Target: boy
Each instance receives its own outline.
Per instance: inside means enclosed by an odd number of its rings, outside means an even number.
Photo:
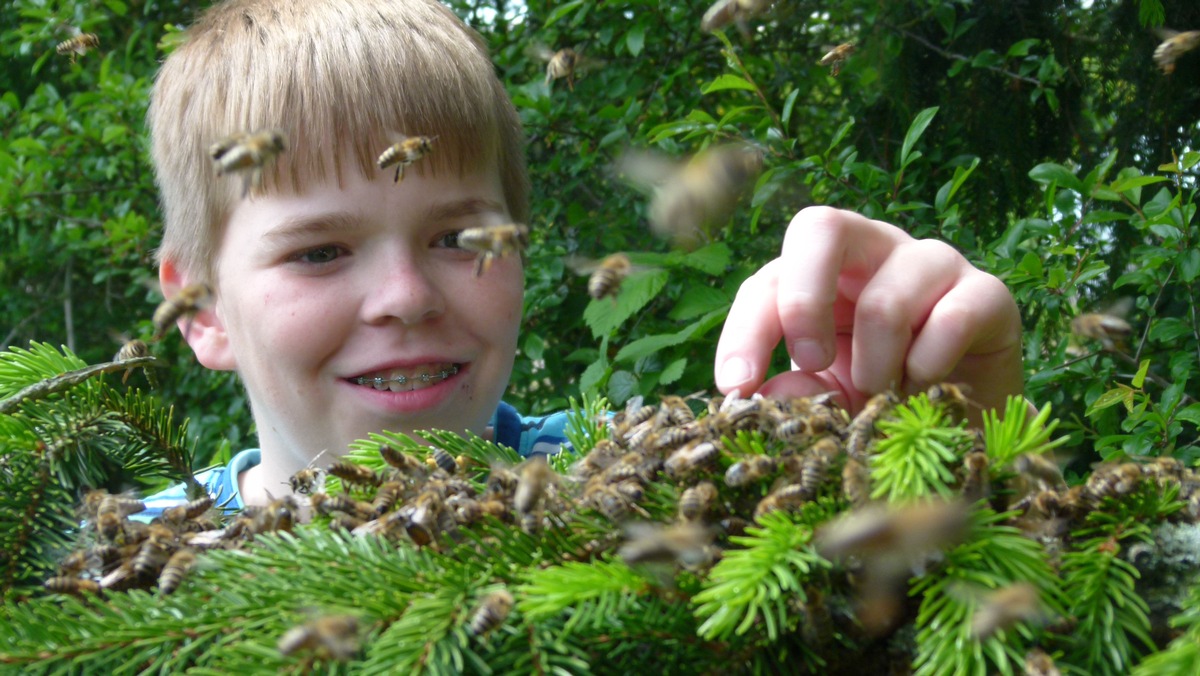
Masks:
[[[188,41],[166,60],[157,79],[148,118],[165,219],[159,281],[168,299],[190,284],[207,283],[215,290],[215,304],[194,317],[185,338],[204,367],[238,371],[250,399],[262,448],[241,453],[228,466],[199,479],[229,508],[263,503],[325,450],[331,458],[372,431],[435,428],[476,432],[529,454],[553,447],[561,436],[562,414],[527,422],[500,401],[513,367],[522,308],[522,264],[518,257],[499,257],[481,279],[475,276],[475,254],[457,247],[457,233],[470,227],[528,221],[528,189],[519,121],[478,36],[435,0],[232,0],[211,9],[189,30]],[[913,386],[948,378],[977,387],[991,405],[1022,388],[1019,314],[1002,282],[972,267],[947,245],[916,241],[895,227],[845,212],[818,208],[800,213],[789,228],[781,258],[765,266],[739,293],[719,344],[717,382],[721,390],[801,395],[833,390],[856,408],[872,393],[900,383]],[[234,132],[281,127],[289,149],[264,171],[262,188],[243,200],[241,181],[214,176],[206,151],[213,142]],[[409,167],[399,182],[374,162],[394,132],[437,137],[432,153]],[[799,370],[762,383],[771,348],[784,336]],[[183,498],[175,488],[146,501],[152,512]]]

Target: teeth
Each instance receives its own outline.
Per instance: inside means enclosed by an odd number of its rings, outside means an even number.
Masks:
[[[425,385],[440,382],[459,372],[458,366],[452,366],[439,372],[408,376],[400,375],[390,379],[386,379],[382,377],[359,377],[352,380],[359,385],[369,385],[380,391],[390,390],[394,392],[407,391],[413,388],[404,386],[419,383]]]

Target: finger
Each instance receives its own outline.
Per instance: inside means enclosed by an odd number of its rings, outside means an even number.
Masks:
[[[776,375],[767,381],[757,392],[764,396],[779,397],[810,397],[828,393],[832,393],[839,404],[849,410],[856,410],[861,407],[867,397],[854,388],[849,376],[852,358],[851,335],[839,335],[837,339],[837,355],[830,369],[816,373],[794,370]]]
[[[783,335],[775,309],[776,278],[779,262],[777,258],[764,266],[741,285],[730,309],[718,341],[715,363],[715,380],[718,388],[723,394],[739,388],[742,392],[754,392],[764,380],[772,352]]]
[[[1002,404],[1005,397],[1021,393],[1023,389],[1021,362],[1021,323],[1019,310],[1007,288],[998,278],[977,272],[966,276],[935,305],[924,325],[914,340],[905,366],[911,382],[920,387],[943,381],[969,382],[988,406]]]
[[[900,388],[905,382],[905,367],[913,336],[922,328],[934,307],[956,284],[969,267],[960,254],[947,244],[932,240],[912,241],[899,248],[877,272],[858,298],[854,324],[854,362],[852,366],[852,380],[857,389],[868,393]]]
[[[834,310],[841,282],[853,286],[856,279],[867,279],[898,245],[912,238],[893,226],[866,218],[856,213],[824,207],[811,207],[803,210],[794,218],[785,235],[781,260],[786,261],[786,270],[782,270],[778,282],[777,312],[790,355],[797,366],[805,371],[819,371],[828,367],[834,360],[836,318]]]

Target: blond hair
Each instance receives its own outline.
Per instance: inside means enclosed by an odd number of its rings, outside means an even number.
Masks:
[[[517,113],[497,77],[481,37],[436,0],[231,0],[214,5],[188,30],[186,42],[167,58],[157,76],[147,117],[153,158],[165,223],[159,261],[169,260],[201,281],[211,281],[224,225],[243,188],[239,177],[216,177],[208,152],[212,144],[234,133],[281,127],[290,141],[288,151],[264,170],[262,192],[302,192],[309,183],[333,175],[341,183],[350,169],[373,177],[380,152],[392,142],[388,134],[437,136],[433,152],[408,171],[468,171],[497,163],[509,212],[516,222],[527,221],[529,190],[523,155],[524,138]],[[352,166],[342,166],[346,150]]]

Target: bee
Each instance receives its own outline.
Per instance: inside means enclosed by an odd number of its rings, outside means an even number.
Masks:
[[[400,182],[403,178],[405,168],[432,152],[432,143],[438,137],[418,136],[411,137],[399,136],[395,143],[384,150],[378,158],[377,163],[380,170],[395,164],[396,168],[394,182]]]
[[[830,67],[830,73],[833,77],[837,77],[844,62],[855,52],[857,48],[855,42],[846,42],[838,45],[824,55],[819,61],[819,65]]]
[[[631,183],[650,192],[649,219],[652,232],[658,237],[670,240],[677,249],[693,250],[710,239],[714,228],[728,221],[741,197],[751,188],[763,169],[764,153],[761,148],[747,143],[728,143],[708,147],[681,163],[673,162],[650,153],[629,151],[617,161],[616,171]]]
[[[137,358],[148,357],[152,355],[147,344],[143,341],[139,339],[132,339],[125,342],[113,358],[113,361],[119,362]],[[127,368],[122,377],[122,384],[127,383],[131,370]],[[149,378],[152,372],[149,368],[144,370]]]
[[[964,477],[962,485],[962,493],[965,500],[969,503],[974,503],[987,498],[990,494],[990,486],[989,463],[987,454],[982,451],[971,451],[965,455],[963,459]]]
[[[1130,462],[1113,466],[1111,465],[1095,469],[1085,485],[1084,493],[1093,504],[1099,503],[1104,497],[1118,497],[1127,495],[1135,490],[1143,479],[1143,471],[1141,465]]]
[[[531,513],[537,505],[541,502],[547,487],[555,477],[555,473],[550,467],[544,456],[536,456],[526,461],[519,470],[519,479],[513,498],[513,505],[518,514],[522,515]]]
[[[870,475],[868,467],[857,459],[850,457],[845,462],[842,472],[842,482],[843,494],[847,501],[854,507],[862,507],[870,501]]]
[[[327,497],[319,502],[317,509],[321,514],[332,516],[335,512],[339,512],[364,519],[374,518],[378,513],[373,502],[369,503],[351,498],[345,495],[336,495]]]
[[[623,282],[636,268],[625,253],[614,253],[598,261],[588,259],[580,257],[569,257],[566,262],[569,267],[578,274],[589,276],[588,285],[588,293],[593,299],[600,300],[606,297],[616,298]]]
[[[191,548],[185,547],[175,552],[169,559],[159,575],[158,585],[161,595],[168,595],[177,589],[186,575],[192,568],[196,561],[196,554]]]
[[[661,466],[671,478],[682,479],[702,468],[710,466],[721,453],[714,442],[700,442],[680,449],[671,454]]]
[[[174,533],[166,527],[160,526],[152,526],[149,536],[142,544],[132,561],[132,566],[134,573],[143,578],[157,575],[166,564],[172,555],[178,548]]]
[[[373,512],[376,516],[380,516],[391,510],[394,506],[400,502],[404,495],[406,489],[403,483],[396,481],[389,481],[380,485],[376,493],[375,500],[371,503]]]
[[[270,501],[267,506],[255,511],[250,515],[253,520],[252,533],[264,533],[276,531],[282,531],[291,532],[299,513],[300,505],[293,497],[290,495]]]
[[[160,518],[162,523],[177,526],[187,521],[197,519],[211,508],[215,501],[213,497],[207,496],[172,507],[164,509]]]
[[[472,614],[468,626],[469,632],[476,636],[484,636],[503,624],[511,612],[515,604],[515,600],[511,593],[501,588],[484,596],[479,605]]]
[[[458,243],[462,248],[479,253],[475,269],[475,276],[479,277],[489,269],[494,259],[522,254],[529,245],[529,228],[519,223],[468,228],[458,234]]]
[[[1154,461],[1144,466],[1143,471],[1146,476],[1161,483],[1169,483],[1182,484],[1187,474],[1187,468],[1180,460],[1167,456],[1162,456],[1154,459]]]
[[[101,585],[97,582],[93,580],[75,577],[63,576],[58,576],[47,579],[44,584],[47,590],[56,593],[79,595],[86,593],[97,594],[101,591]]]
[[[579,479],[587,480],[603,472],[620,458],[621,452],[620,448],[611,439],[599,439],[591,450],[574,464],[572,468],[572,474]]]
[[[643,497],[644,492],[640,484],[634,480],[626,480],[615,483],[608,483],[601,481],[594,481],[587,486],[581,499],[582,504],[591,506],[611,521],[621,521],[631,510],[635,510],[645,518],[649,517],[648,513],[635,503]]]
[[[1061,676],[1061,671],[1059,670],[1052,657],[1039,648],[1034,648],[1027,653],[1025,657],[1024,667],[1026,676]]]
[[[70,55],[70,60],[73,64],[77,57],[85,55],[91,49],[98,48],[100,43],[98,36],[92,33],[80,33],[76,35],[60,42],[56,46],[56,52],[60,55]]]
[[[1123,342],[1132,332],[1132,327],[1127,321],[1116,315],[1100,313],[1086,313],[1073,318],[1070,325],[1071,331],[1074,336],[1083,339],[1097,340],[1105,350],[1110,350],[1118,349]]]
[[[426,490],[411,503],[397,513],[405,518],[404,524],[406,532],[412,541],[419,546],[427,546],[433,542],[435,535],[439,531],[438,524],[444,508],[441,498],[437,493]]]
[[[858,555],[869,559],[872,565],[899,562],[903,564],[900,568],[908,568],[916,557],[955,542],[965,535],[968,524],[968,511],[960,503],[948,501],[918,502],[898,508],[869,507],[851,512],[821,527],[816,537],[818,553],[826,559],[835,559],[850,555]]]
[[[239,132],[231,135],[213,144],[208,150],[217,176],[221,176],[232,173],[242,173],[244,177],[242,195],[243,199],[249,194],[252,187],[256,190],[261,186],[262,172],[266,164],[288,149],[288,141],[285,132],[280,129],[263,129],[251,133]]]
[[[815,495],[827,476],[830,466],[840,453],[840,449],[834,440],[827,438],[823,438],[817,442],[806,452],[801,467],[801,473],[799,485],[805,499],[810,499]]]
[[[580,55],[572,48],[563,48],[552,53],[547,63],[545,83],[548,85],[554,80],[565,78],[570,90],[573,91],[573,82],[576,67],[580,60]]]
[[[433,447],[431,453],[431,458],[437,466],[448,474],[454,474],[457,470],[458,466],[454,457],[441,448]]]
[[[867,456],[868,446],[874,435],[876,422],[900,402],[899,397],[893,392],[889,391],[874,395],[868,400],[864,407],[851,421],[846,442],[846,452],[849,457],[864,461]]]
[[[947,383],[934,384],[926,390],[926,394],[931,403],[941,407],[950,417],[952,422],[957,422],[966,418],[968,413],[968,407],[971,402],[965,393],[970,390],[966,384],[958,385]]]
[[[528,512],[519,514],[519,522],[521,530],[528,535],[536,535],[541,532],[544,519],[544,510],[539,503],[535,508]]]
[[[749,39],[750,35],[748,24],[749,20],[765,12],[774,0],[719,0],[704,13],[701,22],[701,30],[709,33],[724,29],[731,24],[735,24],[744,37]]]
[[[352,463],[339,461],[334,463],[328,468],[328,472],[338,478],[348,486],[378,487],[382,482],[382,477],[376,472],[365,466]]]
[[[1067,486],[1062,474],[1061,470],[1055,462],[1045,456],[1026,453],[1016,457],[1013,462],[1013,467],[1025,482],[1039,488],[1048,488],[1058,490],[1065,490]]]
[[[211,306],[214,299],[213,290],[207,284],[199,283],[183,287],[174,298],[164,300],[156,309],[152,317],[152,322],[155,329],[154,340],[161,340],[166,334],[172,324],[182,317],[188,317],[189,320],[184,332],[185,338],[190,334],[191,322],[195,315]]]
[[[680,497],[679,501],[678,510],[680,520],[685,522],[698,521],[707,513],[718,496],[716,486],[707,480],[685,490]]]
[[[725,475],[725,484],[731,487],[739,487],[760,481],[777,469],[779,464],[778,459],[772,456],[757,455],[747,457],[729,467]]]
[[[799,484],[786,484],[774,490],[757,503],[754,512],[754,520],[758,520],[764,515],[776,511],[793,509],[810,497],[807,490]]]
[[[406,474],[413,474],[425,469],[422,463],[414,457],[403,452],[388,445],[384,445],[379,448],[381,457],[388,465]]]
[[[491,498],[498,499],[505,501],[511,500],[520,482],[520,475],[507,468],[496,464],[491,468],[485,488],[485,495]]]
[[[710,546],[714,535],[710,529],[697,523],[689,522],[668,526],[650,523],[631,523],[626,525],[626,542],[619,548],[618,555],[629,565],[644,563],[676,563],[690,569],[701,568],[710,564],[714,558]]]
[[[308,467],[298,471],[288,479],[288,483],[293,493],[298,493],[302,495],[308,495],[316,491],[320,491],[323,487],[321,480],[324,474],[324,469],[313,467]]]
[[[1155,62],[1165,75],[1174,73],[1176,60],[1186,53],[1200,46],[1200,30],[1186,31],[1182,32],[1166,29],[1158,31],[1162,41],[1154,50],[1153,57]]]
[[[281,636],[276,645],[280,654],[286,656],[301,650],[311,650],[335,660],[343,661],[352,657],[359,651],[358,636],[359,627],[357,617],[350,615],[324,615],[311,620],[299,626],[291,628]]]
[[[982,641],[999,631],[1009,629],[1018,622],[1032,622],[1042,618],[1039,589],[1030,582],[1018,582],[995,590],[983,595],[972,619],[971,632],[976,639]]]

